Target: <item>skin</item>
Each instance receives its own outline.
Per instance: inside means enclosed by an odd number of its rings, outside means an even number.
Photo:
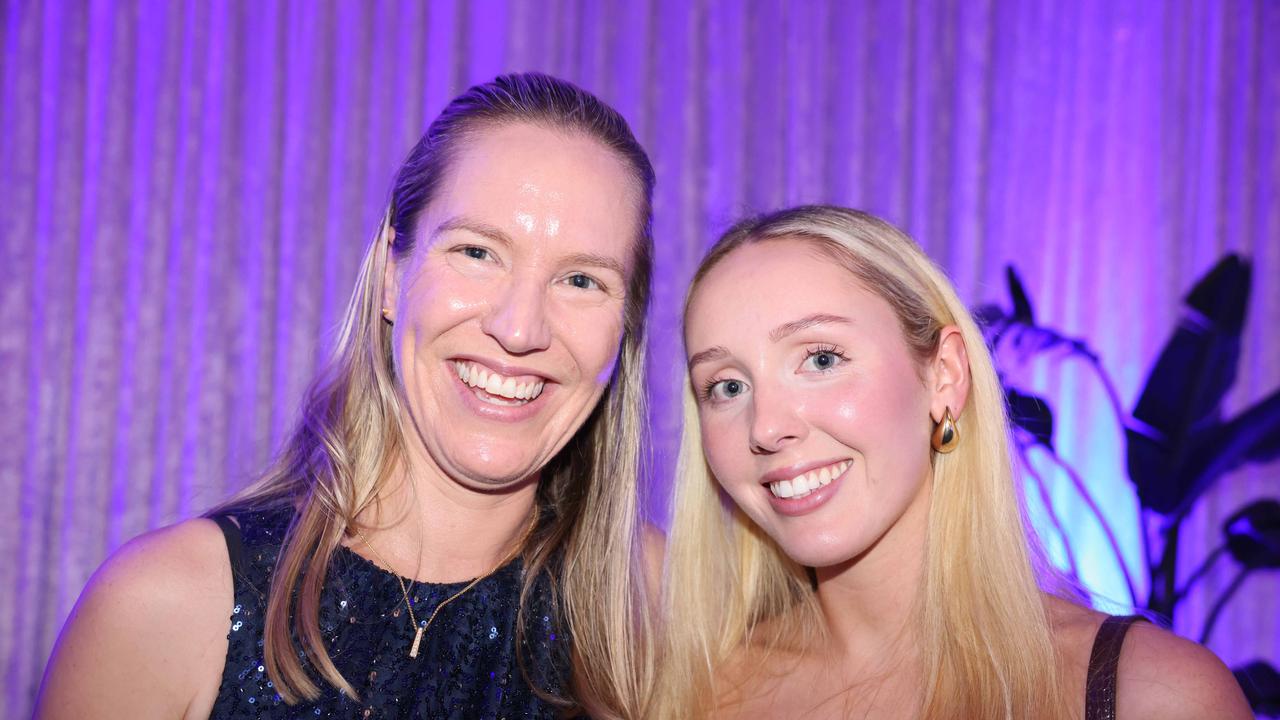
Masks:
[[[376,529],[365,536],[393,566],[436,581],[464,580],[488,571],[526,526],[539,471],[566,444],[596,406],[611,376],[622,336],[624,300],[639,201],[625,163],[591,139],[525,125],[509,125],[487,131],[471,142],[420,219],[414,253],[387,263],[383,304],[393,325],[393,351],[397,376],[402,379],[408,445],[402,474],[381,505],[360,520]],[[454,363],[459,361],[545,385],[526,417],[523,410],[483,404],[459,380]],[[358,540],[351,549],[376,560]],[[459,535],[482,541],[459,545]]]
[[[721,700],[722,717],[914,718],[924,682],[910,632],[910,610],[920,590],[930,499],[930,433],[947,408],[959,419],[963,415],[970,382],[966,347],[956,327],[943,328],[936,353],[922,362],[909,349],[892,308],[833,259],[802,239],[778,239],[743,246],[725,257],[696,287],[685,323],[691,380],[698,396],[701,436],[708,463],[725,493],[794,560],[815,568],[819,581],[818,598],[830,639],[820,647],[773,650],[746,647],[722,670],[729,690]],[[1237,686],[1222,663],[1204,648],[1146,624],[1132,628],[1122,652],[1118,685],[1120,718],[1252,717]],[[1083,711],[1085,672],[1094,635],[1104,615],[1045,595],[1055,639],[1063,655],[1066,690]],[[815,467],[849,462],[842,475],[803,500],[778,500],[765,483]]]
[[[425,581],[450,582],[489,572],[527,527],[539,470],[571,438],[603,395],[616,361],[639,197],[624,161],[590,138],[519,124],[482,130],[460,151],[436,199],[419,218],[415,251],[387,264],[385,306],[391,323],[407,449],[388,492],[360,522],[371,528],[366,534],[393,571]],[[37,700],[36,718],[207,718],[216,697],[225,659],[234,590],[225,543],[214,522],[197,518],[141,536],[115,552],[93,576],[62,631]],[[545,382],[543,394],[523,407],[492,404],[458,381],[452,362],[460,359]],[[383,564],[362,544],[350,548]]]

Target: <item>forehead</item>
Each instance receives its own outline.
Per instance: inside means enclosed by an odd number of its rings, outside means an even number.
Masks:
[[[633,235],[641,205],[638,184],[625,161],[599,141],[583,133],[552,129],[523,122],[481,127],[468,135],[459,145],[428,213],[438,222],[461,213],[496,224],[507,223],[527,232],[534,223],[546,234]]]
[[[810,241],[795,239],[779,239],[756,242],[738,248],[726,256],[702,279],[691,298],[686,323],[686,339],[690,352],[697,352],[701,346],[741,344],[745,342],[769,342],[769,332],[782,324],[816,314],[825,314],[849,317],[863,330],[900,334],[896,317],[888,303],[877,294],[868,290],[846,266]]]

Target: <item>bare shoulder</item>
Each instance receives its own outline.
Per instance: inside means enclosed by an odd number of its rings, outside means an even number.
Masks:
[[[1213,717],[1225,720],[1253,718],[1252,713],[1234,676],[1221,660],[1205,647],[1148,623],[1136,623],[1130,628],[1122,649],[1117,682],[1117,715],[1122,720],[1168,719]]]
[[[212,520],[194,519],[142,535],[114,552],[90,579],[57,640],[37,701],[36,718],[109,717],[183,717],[208,700],[207,715],[225,657],[227,622],[234,596],[230,565],[221,531]]]
[[[1082,671],[1087,666],[1089,654],[1097,632],[1107,615],[1069,600],[1050,595],[1045,595],[1045,606],[1053,631],[1055,640],[1062,654],[1072,661],[1077,661]]]
[[[1145,720],[1150,717],[1171,720],[1211,717],[1227,720],[1254,717],[1233,675],[1214,654],[1202,646],[1146,622],[1131,625],[1123,643],[1117,673],[1117,715],[1120,720]],[[1046,596],[1046,607],[1063,664],[1065,689],[1083,704],[1089,658],[1099,629],[1108,615],[1059,598]]]

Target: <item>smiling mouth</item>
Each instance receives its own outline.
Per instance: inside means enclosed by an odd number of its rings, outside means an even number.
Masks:
[[[463,361],[450,362],[459,379],[474,390],[479,399],[490,404],[508,406],[518,406],[527,404],[535,399],[542,393],[545,383],[540,380],[527,379],[523,381],[494,372],[475,363]]]
[[[800,474],[793,478],[768,483],[767,486],[774,496],[780,498],[796,498],[803,497],[822,487],[827,485],[846,471],[853,462],[849,460],[844,460]]]

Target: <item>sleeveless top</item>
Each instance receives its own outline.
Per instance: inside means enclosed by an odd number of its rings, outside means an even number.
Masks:
[[[515,629],[523,573],[521,560],[513,560],[444,607],[423,636],[417,658],[407,657],[414,634],[398,577],[343,546],[335,552],[320,598],[319,628],[333,663],[358,694],[358,699],[345,695],[327,682],[303,660],[322,693],[317,700],[290,705],[282,701],[265,669],[263,630],[272,571],[293,510],[235,513],[236,525],[227,515],[213,518],[223,530],[233,570],[234,606],[230,617],[226,662],[211,717],[221,719],[276,718],[485,718],[533,719],[558,717],[555,705],[536,694],[530,682],[549,694],[563,696],[570,670],[570,640],[559,632],[548,578],[542,576],[531,589],[522,644]],[[468,583],[414,583],[410,592],[419,624],[424,624],[436,606]],[[523,645],[518,659],[517,644]]]
[[[1085,720],[1116,720],[1116,690],[1119,658],[1125,635],[1134,622],[1146,620],[1140,616],[1110,616],[1105,619],[1098,631],[1093,644],[1087,672],[1086,691]]]

